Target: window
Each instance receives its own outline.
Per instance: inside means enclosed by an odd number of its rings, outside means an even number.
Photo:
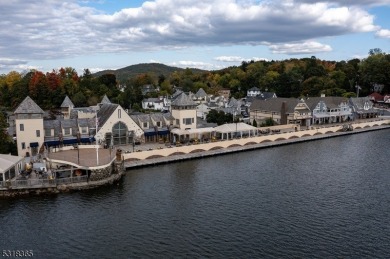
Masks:
[[[20,124],[20,131],[24,131],[24,124]]]
[[[23,142],[21,143],[22,149],[24,149],[26,148],[25,142]]]
[[[45,135],[46,137],[50,137],[51,135],[51,129],[44,129]]]
[[[118,109],[118,117],[120,120],[121,116],[121,111],[122,110]]]
[[[71,135],[71,128],[64,128],[64,135],[66,136]]]
[[[161,122],[159,121],[155,124],[157,124],[157,127],[161,127]]]
[[[123,145],[128,144],[128,131],[127,127],[124,123],[120,122],[118,122],[118,123],[114,125],[112,129],[113,143],[115,145]]]
[[[143,128],[148,128],[148,122],[144,122],[143,124]]]
[[[81,133],[83,134],[87,134],[88,132],[88,127],[81,127]]]
[[[176,119],[176,125],[177,125],[181,124],[179,123],[179,119]]]
[[[40,130],[36,130],[36,137],[40,137]]]
[[[31,119],[38,119],[42,118],[41,114],[31,114]]]
[[[194,120],[194,118],[183,118],[183,124],[188,125],[192,124]]]

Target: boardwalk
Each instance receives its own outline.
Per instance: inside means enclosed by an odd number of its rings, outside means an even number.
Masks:
[[[390,127],[389,125],[383,125],[372,128],[365,128],[357,129],[353,131],[345,132],[338,132],[323,134],[291,139],[281,140],[250,145],[244,146],[239,146],[214,150],[205,151],[194,153],[184,154],[165,157],[161,157],[141,160],[133,161],[125,161],[125,168],[129,169],[137,167],[150,166],[158,164],[174,162],[185,160],[193,159],[210,156],[221,155],[231,153],[271,147],[296,143],[316,140],[323,139],[345,135],[350,134],[354,134],[361,133],[369,131],[378,130],[389,129]]]

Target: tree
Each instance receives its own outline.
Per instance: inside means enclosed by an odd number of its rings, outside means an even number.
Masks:
[[[270,117],[268,118],[263,122],[261,123],[260,127],[266,127],[273,126],[275,125],[275,121]]]
[[[86,106],[87,100],[87,99],[83,93],[81,92],[77,92],[73,97],[73,102],[76,107],[82,107]]]
[[[253,121],[252,126],[257,127],[257,122],[254,118]]]
[[[5,114],[1,111],[0,112],[0,154],[6,154],[10,153],[16,155],[17,151],[16,150],[16,146],[13,142],[12,138],[8,135],[7,131],[8,125]]]

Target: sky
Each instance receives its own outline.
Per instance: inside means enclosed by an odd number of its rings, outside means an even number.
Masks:
[[[92,72],[108,69],[117,69],[138,63],[160,63],[172,66],[216,70],[230,66],[240,65],[242,61],[259,60],[282,60],[315,56],[320,59],[341,61],[356,58],[366,58],[370,49],[379,48],[385,53],[390,53],[390,0],[331,0],[327,1],[301,0],[167,0],[142,1],[136,0],[8,0],[0,2],[0,74],[6,74],[11,71],[24,72],[34,69],[46,72],[65,67],[71,67],[81,74],[87,68]]]

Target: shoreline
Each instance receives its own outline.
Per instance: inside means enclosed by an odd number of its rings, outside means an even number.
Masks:
[[[347,135],[357,134],[374,131],[390,129],[390,125],[386,124],[384,125],[375,126],[364,128],[354,129],[353,131],[337,132],[327,133],[319,135],[304,136],[290,139],[284,139],[264,142],[255,144],[231,147],[215,149],[215,150],[200,151],[194,153],[180,154],[155,158],[145,159],[133,161],[125,160],[124,163],[125,170],[127,171],[133,168],[137,168],[153,166],[160,164],[163,164],[179,162],[187,160],[198,159],[205,157],[217,156],[239,152],[252,151],[252,150],[276,147],[278,146],[289,145],[297,143],[320,140],[330,138],[339,137]]]

